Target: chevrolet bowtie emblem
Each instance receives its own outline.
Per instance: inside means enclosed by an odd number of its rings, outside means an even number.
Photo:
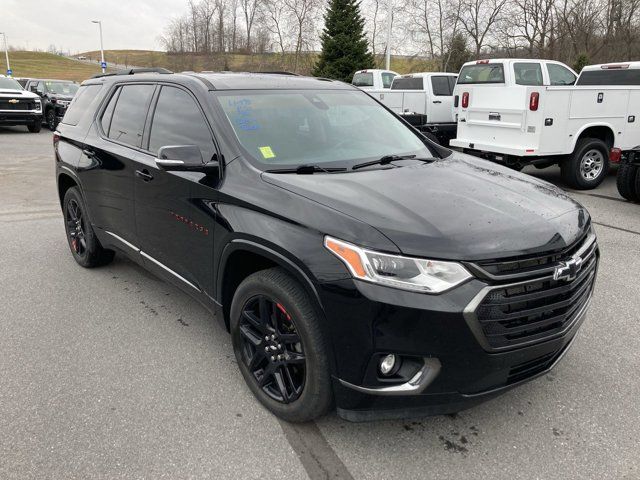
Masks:
[[[19,100],[17,99],[11,99],[7,102],[13,104],[19,103]]]
[[[571,281],[575,279],[579,273],[582,267],[583,260],[580,256],[575,256],[570,259],[559,263],[555,268],[553,279],[558,280]]]

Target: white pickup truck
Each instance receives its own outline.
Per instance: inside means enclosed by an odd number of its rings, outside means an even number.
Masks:
[[[456,81],[457,75],[452,73],[430,72],[401,75],[394,77],[390,90],[368,90],[367,93],[396,113],[400,115],[412,125],[421,131],[428,137],[444,145],[455,136],[456,126],[452,113],[453,103],[453,91]]]
[[[451,141],[450,145],[518,169],[530,163],[540,168],[559,163],[565,181],[574,188],[587,189],[598,187],[607,174],[610,160],[616,161],[634,147],[640,144],[640,62],[586,66],[579,77],[565,65],[555,61],[524,59],[497,59],[468,62],[461,69],[454,93],[454,112],[457,117],[457,137]]]
[[[392,70],[373,69],[356,71],[352,79],[352,85],[353,85],[363,90],[371,90],[388,89],[391,87],[392,81],[398,74]]]

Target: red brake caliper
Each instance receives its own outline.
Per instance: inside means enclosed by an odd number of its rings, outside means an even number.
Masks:
[[[73,238],[72,241],[72,246],[74,250],[74,251],[78,252],[78,242],[77,238]]]
[[[276,304],[276,305],[279,310],[284,314],[287,319],[287,320],[291,321],[291,317],[287,312],[283,306],[279,303]]]

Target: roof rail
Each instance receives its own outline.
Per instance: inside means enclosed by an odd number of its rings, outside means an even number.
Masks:
[[[293,72],[285,71],[257,71],[255,72],[251,72],[249,73],[264,74],[282,75],[295,76],[299,76],[301,75]]]
[[[154,67],[150,68],[135,68],[120,70],[112,73],[108,73],[96,74],[90,78],[96,78],[112,76],[125,75],[131,75],[145,73],[171,74],[174,73],[167,69],[158,67]]]

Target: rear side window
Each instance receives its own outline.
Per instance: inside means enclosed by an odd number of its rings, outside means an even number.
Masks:
[[[582,71],[576,83],[578,85],[603,85],[626,86],[640,85],[640,69],[610,70],[594,70]]]
[[[83,115],[101,90],[102,86],[103,85],[98,84],[94,85],[81,86],[74,97],[63,118],[62,123],[75,126],[77,126]]]
[[[140,148],[142,143],[143,131],[148,108],[155,86],[153,85],[125,85],[120,88],[120,92],[117,99],[107,136],[116,141],[129,145]]]
[[[452,93],[453,93],[455,85],[456,85],[457,77],[458,76],[449,76],[447,77],[450,85],[450,89]]]
[[[561,65],[548,63],[547,67],[550,79],[550,85],[573,85],[576,80],[576,76],[569,70]]]
[[[423,77],[396,77],[391,85],[391,89],[417,90],[423,90],[424,88]]]
[[[452,93],[451,86],[449,81],[449,77],[445,76],[432,76],[431,80],[433,91],[435,96],[450,96]]]
[[[195,145],[199,147],[205,162],[210,161],[215,152],[211,133],[196,101],[185,91],[179,88],[163,86],[158,99],[153,118],[150,134],[149,151],[156,155],[160,147],[170,145]]]
[[[366,86],[373,86],[373,73],[359,72],[353,76],[352,84],[359,87]]]
[[[504,70],[502,64],[476,64],[463,66],[458,77],[457,84],[485,84],[504,83]]]
[[[392,73],[386,72],[385,72],[381,74],[383,86],[383,88],[390,88],[392,83],[393,79],[396,75]]]
[[[520,85],[535,86],[539,86],[543,85],[542,69],[540,64],[531,62],[521,63],[513,63],[516,84]]]

